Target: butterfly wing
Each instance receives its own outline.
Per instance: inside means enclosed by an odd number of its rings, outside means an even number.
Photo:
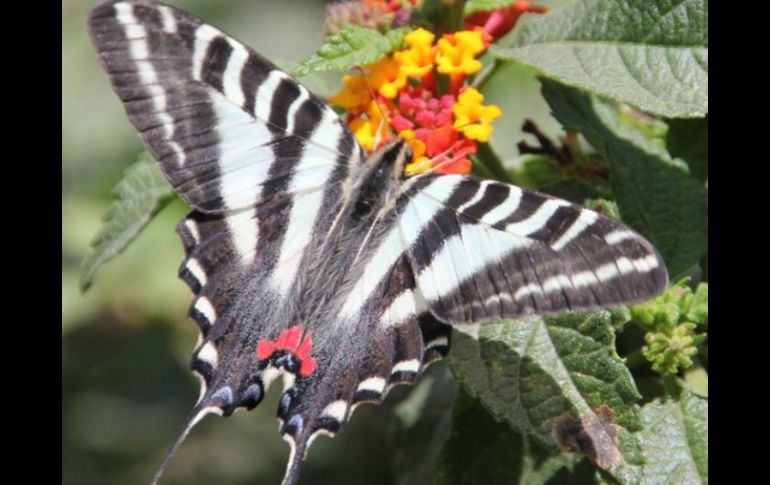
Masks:
[[[379,390],[397,378],[412,382],[432,358],[440,356],[449,348],[449,325],[468,324],[535,313],[544,314],[569,310],[592,309],[639,301],[654,296],[665,288],[668,276],[659,254],[646,240],[619,222],[578,205],[502,183],[463,176],[430,174],[410,178],[403,184],[391,208],[382,212],[359,253],[360,264],[351,266],[353,284],[340,306],[339,320],[359,332],[366,332],[362,341],[387,342],[389,334],[398,343],[392,352],[383,344],[371,350],[378,355],[393,355],[391,362],[361,366],[357,383],[364,388],[376,382]]]
[[[405,256],[389,269],[376,291],[379,297],[371,300],[355,314],[334,316],[336,326],[318,334],[318,368],[310,378],[298,379],[282,396],[278,414],[284,439],[291,444],[292,452],[284,484],[294,483],[299,473],[299,466],[312,442],[320,435],[335,436],[346,425],[357,406],[364,403],[380,404],[394,385],[415,383],[428,365],[444,357],[448,352],[451,335],[451,327],[438,321],[423,307],[419,313],[408,315],[391,310],[393,299],[402,294],[402,303],[412,295],[402,293],[405,288],[414,288],[414,275]]]
[[[408,181],[386,221],[392,220],[380,239],[371,241],[371,256],[366,278],[360,278],[345,307],[350,315],[357,312],[356,301],[373,301],[381,298],[377,288],[392,265],[404,254],[413,272],[415,283],[413,288],[405,288],[393,298],[389,312],[407,316],[418,314],[426,307],[439,321],[449,324],[464,324],[531,314],[546,314],[572,310],[587,310],[642,301],[659,293],[667,286],[667,273],[660,255],[648,241],[620,222],[575,204],[503,183],[456,175],[423,175]]]
[[[575,204],[502,183],[458,176],[451,176],[435,181],[414,196],[420,200],[403,214],[400,227],[414,243],[408,252],[418,285],[431,311],[442,321],[467,323],[532,314],[546,314],[564,311],[593,309],[642,301],[660,293],[667,286],[667,272],[659,253],[648,241],[620,222]]]
[[[129,117],[176,191],[196,209],[176,227],[186,252],[179,274],[196,294],[189,312],[201,329],[201,337],[193,353],[191,367],[202,380],[201,396],[170,456],[192,426],[206,413],[229,415],[239,407],[251,408],[258,404],[277,373],[258,358],[259,343],[279,341],[297,316],[294,307],[302,287],[297,276],[313,256],[306,248],[322,246],[346,199],[352,174],[361,164],[364,152],[350,132],[326,104],[272,64],[220,30],[187,13],[149,0],[110,1],[95,8],[88,19],[92,40]],[[329,368],[330,351],[314,346],[319,368],[311,375],[296,380],[301,392],[288,385],[278,414],[285,417],[284,434],[296,437],[302,450],[295,454],[301,461],[310,429],[333,429],[329,416],[346,419],[332,403],[351,388],[357,390],[356,372],[345,382],[337,382],[343,371]],[[292,459],[287,484],[296,479],[298,461]],[[382,337],[374,346],[395,347],[394,339]],[[367,363],[373,369],[387,368],[387,358],[381,363]],[[302,404],[303,415],[291,411]],[[305,415],[304,428],[295,425]],[[291,408],[287,396],[296,395]]]
[[[220,30],[185,12],[149,1],[123,1],[100,4],[90,15],[89,26],[94,45],[130,120],[178,193],[195,208],[204,212],[216,213],[249,208],[277,194],[319,190],[343,178],[349,167],[359,164],[363,155],[362,150],[331,108],[271,63]]]

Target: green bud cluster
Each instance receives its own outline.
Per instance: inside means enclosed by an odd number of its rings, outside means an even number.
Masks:
[[[704,331],[708,324],[708,283],[701,283],[694,291],[686,285],[689,279],[685,278],[673,285],[664,293],[655,299],[643,304],[630,307],[632,320],[648,330],[645,336],[646,345],[642,347],[642,353],[647,360],[651,362],[653,370],[661,374],[675,374],[681,369],[687,369],[693,365],[693,357],[697,352],[697,346],[706,340],[706,335]]]

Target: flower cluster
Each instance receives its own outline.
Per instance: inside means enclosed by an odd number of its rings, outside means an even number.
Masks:
[[[343,77],[344,86],[339,93],[329,99],[331,103],[347,109],[348,115],[347,123],[362,145],[369,151],[396,137],[406,140],[415,156],[406,169],[408,175],[431,170],[436,173],[469,173],[471,166],[468,156],[476,152],[476,142],[488,142],[492,129],[491,122],[502,114],[497,106],[483,104],[484,97],[477,89],[464,85],[469,76],[481,70],[482,64],[477,58],[488,46],[491,39],[482,29],[461,31],[443,35],[438,39],[430,31],[420,28],[405,36],[406,47],[362,68],[360,73]]]
[[[367,65],[357,67],[358,72],[343,77],[344,88],[328,100],[347,111],[347,123],[362,145],[370,152],[394,138],[402,138],[411,146],[414,157],[405,170],[408,176],[430,170],[436,173],[469,173],[471,166],[469,156],[476,152],[478,142],[487,142],[492,132],[491,122],[503,114],[496,105],[483,105],[484,96],[467,81],[483,68],[479,57],[489,45],[510,31],[521,15],[527,12],[544,13],[547,9],[519,0],[505,7],[490,11],[475,12],[464,19],[465,30],[438,35],[424,28],[419,28],[406,35],[404,48]],[[349,0],[327,6],[326,29],[328,34],[338,33],[345,25],[354,24],[384,31],[408,25],[417,11],[424,17],[426,13],[420,0]]]
[[[343,26],[351,24],[376,29],[383,31],[408,25],[417,0],[358,0],[340,2],[327,5],[324,28],[327,35],[339,34]]]
[[[652,365],[653,370],[662,374],[676,374],[680,368],[687,369],[693,365],[693,358],[697,353],[697,346],[706,340],[705,330],[708,324],[708,284],[701,283],[694,291],[686,286],[688,279],[685,278],[676,283],[660,296],[644,304],[631,306],[630,311],[634,322],[649,330],[645,336],[645,346],[641,349],[644,356]]]
[[[687,369],[693,365],[692,357],[697,354],[697,345],[705,341],[705,336],[693,334],[696,324],[690,322],[685,322],[675,327],[669,332],[650,332],[645,335],[645,345],[642,349],[642,353],[651,363],[652,370],[662,374],[676,374],[679,368]]]

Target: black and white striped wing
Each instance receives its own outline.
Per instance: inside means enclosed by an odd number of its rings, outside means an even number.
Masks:
[[[444,357],[448,352],[451,339],[451,326],[439,322],[424,307],[421,312],[408,315],[392,313],[392,301],[402,289],[414,286],[414,277],[406,257],[402,257],[388,272],[376,289],[377,297],[373,298],[355,314],[337,315],[336,322],[318,333],[319,367],[312,378],[296,380],[292,388],[285,391],[281,398],[278,415],[283,436],[292,445],[292,455],[284,484],[293,483],[299,471],[299,465],[309,447],[318,435],[334,436],[345,427],[355,409],[362,403],[381,403],[392,387],[402,384],[414,384],[430,364]]]
[[[150,1],[126,0],[101,4],[90,13],[89,24],[93,42],[130,119],[177,192],[196,209],[176,227],[186,250],[180,273],[196,295],[189,311],[202,332],[190,365],[202,381],[201,395],[175,448],[194,424],[207,413],[230,415],[235,409],[256,407],[278,371],[255,354],[260,342],[274,342],[297,322],[293,302],[300,301],[298,275],[315,253],[306,249],[322,246],[345,202],[352,172],[363,163],[364,154],[358,143],[333,110],[275,66],[219,30],[185,12]],[[282,398],[279,416],[286,416],[285,435],[298,434],[303,458],[309,430],[335,430],[335,425],[323,412],[344,422],[332,391],[358,390],[357,373],[346,383],[330,372],[327,354],[337,347],[317,345],[312,349],[319,366],[310,376],[298,377],[296,387],[304,390],[287,389],[284,395],[297,395],[293,401]],[[306,428],[297,430],[294,409],[299,406],[306,417]],[[287,475],[286,484],[296,480],[298,460]],[[324,378],[331,390],[317,384]],[[386,340],[382,345],[392,349],[395,344]]]
[[[129,118],[177,192],[196,209],[205,212],[223,212],[251,207],[277,194],[318,190],[343,178],[349,167],[358,165],[364,155],[353,136],[330,107],[271,63],[228,35],[188,13],[149,1],[127,0],[101,4],[91,12],[89,23],[92,39],[115,90],[123,102]]]
[[[397,201],[395,222],[374,250],[367,281],[374,282],[404,252],[413,271],[415,283],[394,298],[388,311],[395,315],[412,315],[427,307],[438,320],[451,324],[480,322],[492,319],[605,307],[642,301],[659,293],[667,286],[667,273],[660,255],[649,242],[620,222],[577,205],[503,183],[456,175],[424,175],[411,180]],[[375,283],[366,284],[363,279],[354,290],[354,299],[379,298]]]

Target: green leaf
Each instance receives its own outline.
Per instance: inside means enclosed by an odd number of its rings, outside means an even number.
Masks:
[[[538,189],[545,186],[564,180],[564,172],[554,163],[553,158],[549,155],[541,155],[527,155],[522,157],[519,170],[515,170],[517,182],[525,186]]]
[[[638,472],[636,465],[643,461],[632,433],[641,427],[636,401],[640,398],[630,374],[614,349],[615,328],[619,323],[610,311],[594,313],[573,313],[555,317],[527,317],[522,319],[489,323],[480,327],[477,339],[458,332],[454,332],[449,364],[456,378],[472,396],[477,397],[491,414],[553,453],[560,448],[581,453],[622,480],[631,480]]]
[[[598,199],[589,199],[585,201],[583,205],[584,205],[590,209],[598,212],[612,218],[620,220],[619,208],[615,202],[607,199],[600,198]]]
[[[666,139],[666,144],[671,155],[686,161],[693,176],[704,184],[708,177],[708,117],[697,119],[674,119],[666,121],[669,127]]]
[[[684,374],[684,380],[689,390],[698,395],[704,397],[708,398],[708,374],[702,366],[698,365],[687,369]]]
[[[145,151],[138,157],[138,161],[127,168],[123,178],[112,191],[116,199],[109,207],[103,217],[103,226],[91,242],[90,247],[82,263],[80,286],[81,292],[86,291],[90,285],[96,271],[105,263],[122,252],[155,216],[174,197],[174,191],[161,172],[158,165],[149,153]]]
[[[394,424],[390,434],[394,449],[393,472],[397,479],[394,485],[421,485],[430,482],[434,475],[435,464],[442,447],[449,435],[452,419],[452,405],[457,394],[457,386],[447,367],[442,364],[433,365],[406,399],[396,407],[394,415]]]
[[[687,484],[708,483],[708,400],[697,396],[685,390],[678,401],[672,399],[665,402],[657,400],[647,404],[642,408],[643,431],[639,433],[639,440],[646,458],[646,463],[642,469],[642,484],[677,483]]]
[[[436,469],[435,485],[473,485],[481,483],[500,484],[537,485],[548,483],[586,485],[596,483],[594,478],[595,468],[588,460],[574,454],[565,452],[549,453],[503,423],[497,423],[476,399],[462,391],[455,403],[451,435],[441,452]]]
[[[526,18],[519,27],[510,48],[492,47],[491,51],[498,57],[521,62],[541,70],[544,75],[562,82],[633,105],[645,111],[668,117],[687,118],[704,116],[708,110],[708,55],[707,0],[578,0],[548,14]]]
[[[647,131],[639,128],[641,114],[619,106],[612,102],[542,78],[544,95],[554,115],[566,128],[580,132],[608,159],[610,170],[610,183],[623,220],[646,237],[662,254],[672,278],[682,274],[697,263],[707,250],[708,224],[707,196],[704,187],[689,175],[687,165],[681,160],[672,158],[658,138],[649,139]]]
[[[329,37],[316,53],[302,61],[291,73],[296,78],[314,72],[334,70],[335,71],[345,71],[355,66],[362,66],[378,60],[386,54],[403,47],[403,39],[410,29],[406,27],[392,30],[384,34],[375,29],[367,28],[355,25],[346,25],[339,34]]]

